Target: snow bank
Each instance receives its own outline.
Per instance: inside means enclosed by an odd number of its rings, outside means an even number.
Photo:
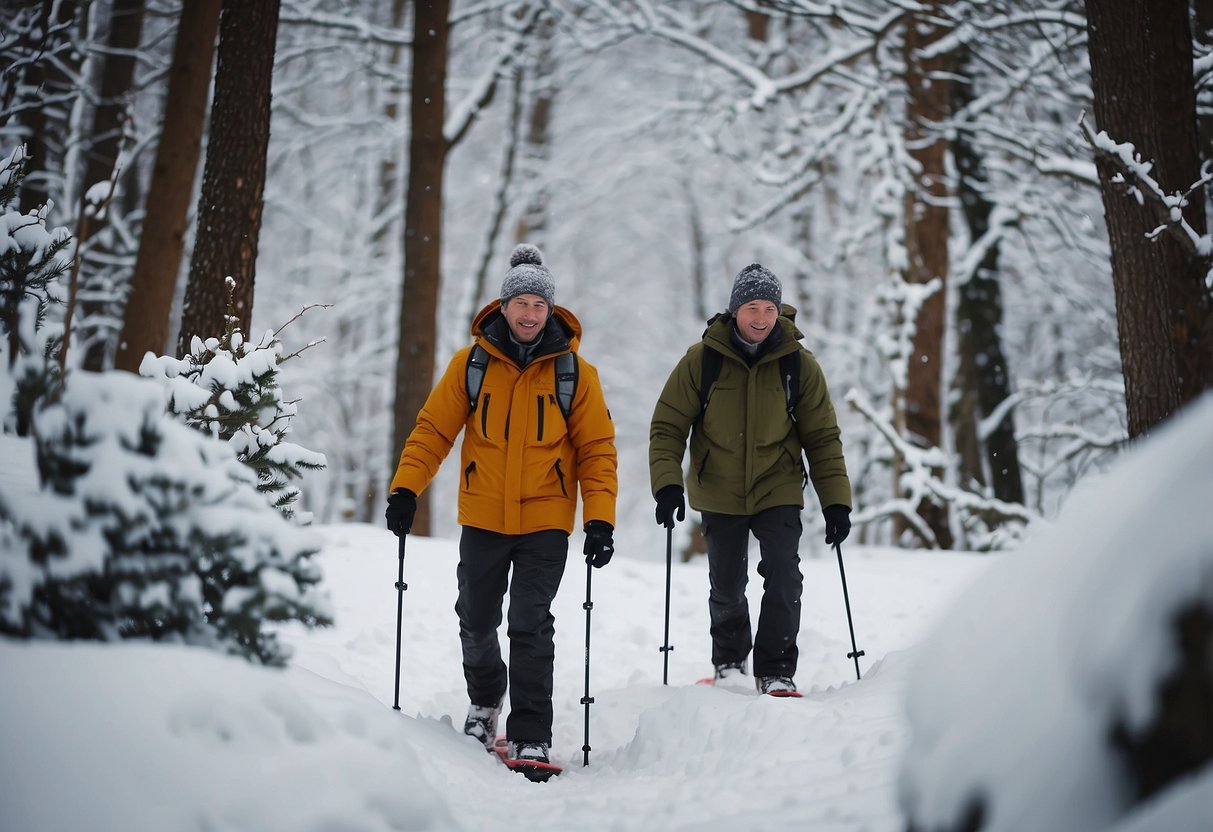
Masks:
[[[0,641],[0,665],[6,669],[0,692],[0,745],[5,751],[0,767],[0,813],[4,829],[127,832],[131,830],[420,830],[460,828],[430,781],[415,746],[435,745],[418,738],[429,729],[422,721],[395,718],[371,697],[300,670],[273,671],[206,650],[156,645],[28,644]]]
[[[1123,816],[1133,801],[1133,786],[1123,760],[1109,739],[1115,724],[1138,732],[1154,719],[1158,684],[1173,671],[1179,658],[1173,628],[1176,613],[1199,602],[1213,609],[1213,397],[1205,397],[1119,461],[1109,474],[1074,494],[1054,527],[991,567],[928,638],[911,679],[907,702],[913,738],[901,768],[901,803],[914,829],[958,829],[962,818],[980,811],[982,832],[1036,829],[1105,829]],[[1213,803],[1213,781],[1203,781],[1206,812]]]

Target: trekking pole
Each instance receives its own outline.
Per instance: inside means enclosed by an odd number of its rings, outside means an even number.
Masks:
[[[398,591],[396,648],[395,683],[395,693],[393,709],[399,711],[401,648],[402,608],[403,591],[407,590],[407,584],[403,581],[404,571],[404,564],[407,535],[400,535],[399,540],[399,566],[398,579],[395,585]]]
[[[583,767],[589,765],[589,753],[591,749],[589,737],[590,723],[590,706],[595,701],[590,695],[590,648],[591,614],[593,604],[591,599],[592,565],[587,561],[586,600],[582,607],[586,610],[585,641],[585,652],[584,656],[585,672],[585,693],[581,701],[585,708],[585,737],[583,747]]]
[[[859,666],[858,657],[865,655],[864,651],[857,649],[853,626],[845,573],[841,551],[841,543],[837,541],[834,545],[837,555],[846,608],[852,646],[852,652],[848,653],[846,657],[854,659],[855,667],[857,676],[857,680],[861,679]]]
[[[659,652],[663,652],[663,685],[668,685],[668,660],[669,654],[674,648],[669,643],[670,598],[671,592],[672,537],[673,531],[673,525],[672,520],[667,530],[666,565],[665,607],[664,643]]]

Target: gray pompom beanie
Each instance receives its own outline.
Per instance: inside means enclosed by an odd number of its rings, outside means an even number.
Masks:
[[[780,281],[774,274],[757,262],[747,266],[736,276],[729,301],[728,310],[729,314],[735,314],[739,307],[754,300],[767,300],[780,307],[782,292]]]
[[[551,273],[543,264],[542,255],[537,247],[527,244],[520,244],[514,250],[510,259],[511,267],[503,280],[501,288],[501,303],[503,307],[514,297],[524,294],[532,294],[542,297],[551,309],[555,304],[555,288]]]

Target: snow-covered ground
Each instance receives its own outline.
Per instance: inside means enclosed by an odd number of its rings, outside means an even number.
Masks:
[[[6,832],[82,832],[274,830],[345,832],[542,828],[584,830],[884,830],[953,828],[970,811],[991,831],[1099,829],[1120,832],[1205,832],[1213,827],[1213,768],[1205,758],[1142,804],[1111,731],[1147,732],[1157,719],[1159,692],[1181,664],[1173,626],[1181,610],[1213,609],[1213,432],[1213,397],[1207,397],[1126,454],[1106,476],[1090,478],[1053,527],[1040,529],[1016,551],[996,556],[847,547],[847,575],[865,678],[855,681],[837,564],[832,557],[807,557],[799,676],[804,699],[777,699],[693,684],[710,669],[704,562],[674,565],[669,686],[661,685],[665,564],[622,557],[593,574],[591,760],[582,767],[586,567],[573,556],[557,604],[555,760],[568,769],[545,785],[526,782],[457,731],[466,707],[454,613],[456,544],[448,539],[407,539],[400,711],[392,709],[395,660],[397,543],[385,530],[355,524],[320,528],[322,566],[338,623],[330,629],[284,631],[296,654],[286,670],[265,669],[203,649],[139,643],[111,644],[0,641],[0,828]],[[1189,677],[1197,706],[1208,701],[1198,654]],[[750,601],[756,608],[760,581],[752,571]],[[1200,730],[1199,712],[1182,726]]]
[[[421,538],[407,540],[400,712],[393,711],[397,552],[396,539],[375,527],[346,525],[321,528],[325,543],[320,559],[337,618],[331,630],[288,632],[296,652],[291,667],[277,672],[199,649],[143,644],[106,645],[0,641],[0,749],[0,828],[17,832],[168,830],[477,830],[528,827],[587,830],[722,829],[895,830],[902,824],[895,802],[896,767],[909,739],[901,702],[910,649],[937,616],[994,559],[972,555],[843,548],[864,680],[856,684],[837,564],[832,556],[807,557],[799,681],[805,699],[781,700],[693,684],[710,669],[704,562],[673,565],[669,687],[661,684],[665,566],[621,557],[593,574],[590,766],[582,767],[586,567],[572,556],[557,603],[554,759],[567,767],[563,777],[538,785],[512,773],[446,723],[460,724],[466,707],[454,613],[456,542]],[[761,579],[751,575],[751,602],[757,604]],[[653,527],[654,546],[665,545],[661,529]]]

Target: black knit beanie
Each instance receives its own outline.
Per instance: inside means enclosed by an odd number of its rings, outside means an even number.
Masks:
[[[739,307],[754,300],[766,300],[774,303],[776,307],[780,307],[782,292],[780,282],[774,274],[760,264],[754,263],[747,266],[736,276],[729,301],[728,310],[729,314],[735,314]]]

